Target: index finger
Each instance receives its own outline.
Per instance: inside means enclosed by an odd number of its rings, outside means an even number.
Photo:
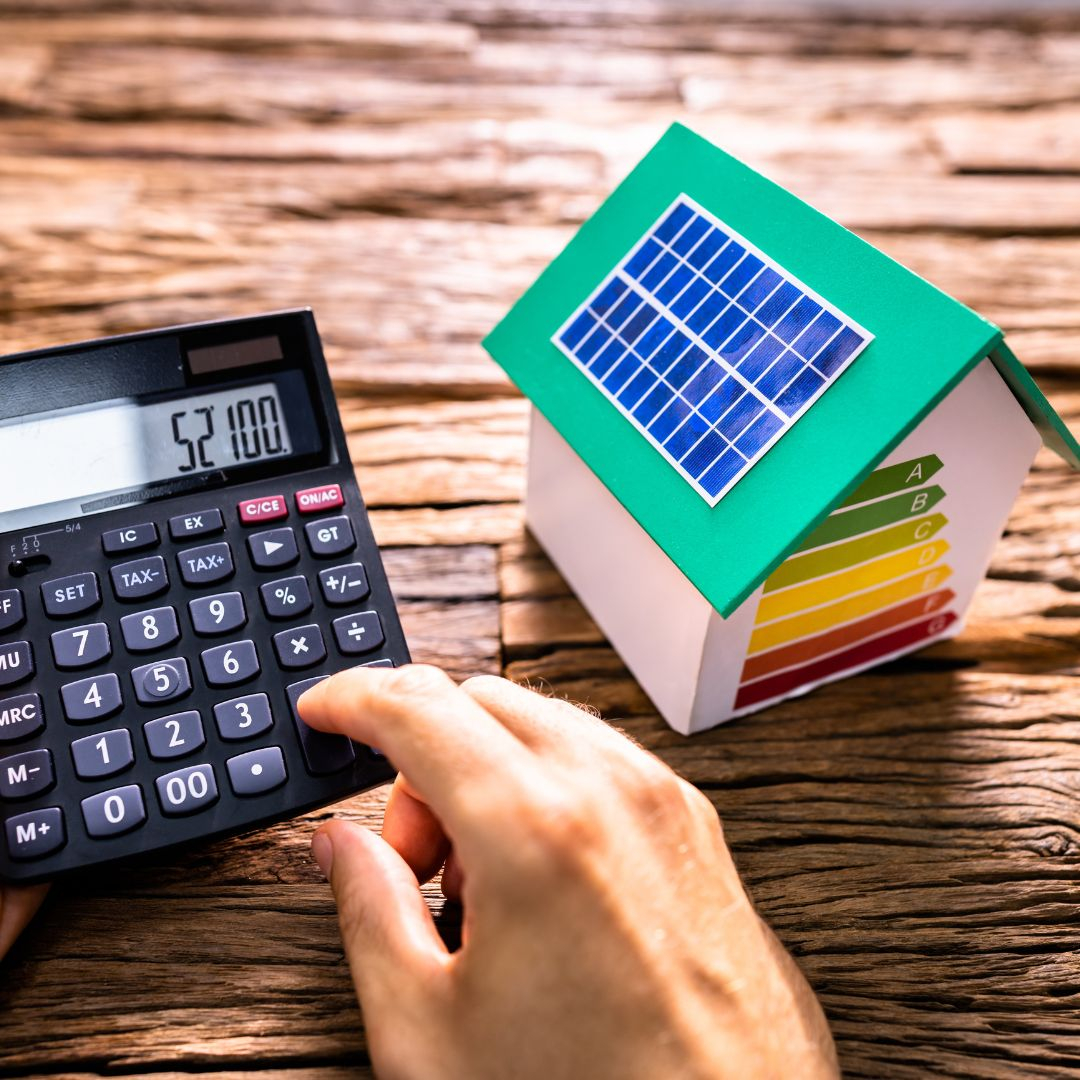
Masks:
[[[498,790],[520,790],[532,765],[532,756],[523,743],[439,669],[424,665],[409,665],[398,669],[357,667],[337,674],[311,688],[297,701],[297,709],[305,723],[318,730],[345,735],[354,740],[375,746],[384,752],[452,834],[479,818],[477,807],[491,804],[477,793],[481,787],[497,798]]]

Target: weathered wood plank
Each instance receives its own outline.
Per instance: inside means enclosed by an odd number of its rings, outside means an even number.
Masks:
[[[7,350],[174,322],[312,302],[320,319],[358,472],[415,655],[458,676],[496,670],[595,707],[708,791],[721,813],[752,894],[824,996],[849,1076],[1078,1076],[1080,1032],[1075,1016],[1078,723],[1075,694],[1080,626],[1080,487],[1045,453],[1025,486],[963,635],[912,657],[688,741],[670,731],[522,526],[526,407],[477,342],[672,118],[692,124],[1003,326],[1067,418],[1080,421],[1080,240],[1075,127],[1080,18],[1075,12],[879,13],[859,19],[761,5],[717,13],[706,4],[587,0],[545,7],[521,0],[370,0],[362,16],[345,0],[311,0],[301,17],[283,0],[194,0],[180,13],[166,0],[0,0],[5,33],[0,59],[0,316]],[[385,787],[291,823],[62,887],[0,974],[0,1071],[14,1075],[135,1074],[300,1077],[370,1076],[328,894],[307,849],[315,824],[334,813],[378,828]]]

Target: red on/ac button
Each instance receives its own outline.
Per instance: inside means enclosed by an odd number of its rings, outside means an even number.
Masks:
[[[310,514],[340,507],[344,505],[344,497],[339,483],[300,491],[296,493],[297,506],[301,514]]]
[[[287,517],[289,512],[285,495],[272,495],[243,501],[238,504],[239,517],[243,524],[254,524],[272,521]]]

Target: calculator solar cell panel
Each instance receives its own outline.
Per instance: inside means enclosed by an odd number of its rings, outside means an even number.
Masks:
[[[378,751],[306,728],[294,707],[303,690],[347,666],[407,664],[409,655],[350,461],[312,313],[293,311],[127,336],[0,359],[0,460],[9,463],[0,490],[0,879],[28,882],[258,826],[331,802],[392,778],[393,769]]]

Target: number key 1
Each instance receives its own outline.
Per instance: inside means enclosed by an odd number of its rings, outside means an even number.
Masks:
[[[71,752],[77,776],[82,779],[92,779],[112,776],[128,768],[135,761],[130,734],[127,729],[122,728],[98,734],[94,734],[71,743]]]

